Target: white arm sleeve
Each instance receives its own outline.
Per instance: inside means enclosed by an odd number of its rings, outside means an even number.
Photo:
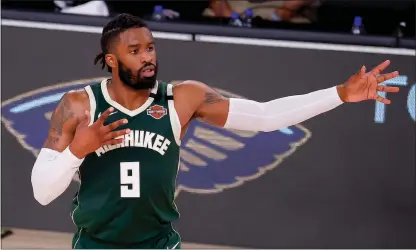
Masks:
[[[67,147],[62,153],[46,148],[42,148],[33,167],[31,178],[32,186],[35,199],[42,205],[46,205],[58,197],[67,189],[71,182],[74,175],[84,159],[79,159],[70,152],[69,147]]]
[[[230,98],[230,103],[228,117],[224,127],[230,129],[269,132],[297,124],[315,116],[335,108],[343,103],[337,92],[336,87],[321,90],[302,95],[290,96],[262,103],[250,100]]]

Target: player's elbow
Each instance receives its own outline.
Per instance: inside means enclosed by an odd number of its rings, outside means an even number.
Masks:
[[[259,130],[262,132],[272,132],[286,128],[297,124],[302,121],[302,116],[300,116],[296,112],[292,112],[292,110],[288,109],[287,110],[283,109],[279,112],[272,101],[268,102],[260,103],[259,114],[259,118],[256,120],[259,124]]]
[[[259,129],[260,132],[273,132],[281,129],[285,127],[277,124],[274,124],[269,121],[265,120],[262,124],[260,128]]]
[[[41,192],[37,191],[34,190],[34,197],[37,202],[44,206],[49,205],[47,204],[51,203],[52,199],[49,198],[48,195],[45,194]]]
[[[289,119],[285,119],[283,116],[282,119],[279,119],[265,118],[261,120],[261,126],[260,131],[263,132],[272,132],[287,128],[288,127],[295,125],[299,123],[298,121],[292,121]]]
[[[258,130],[261,132],[272,132],[280,129],[284,127],[284,126],[281,119],[277,123],[272,109],[271,111],[268,105],[268,102],[259,102],[257,103],[258,107],[258,116],[256,120],[256,123],[258,123]]]
[[[63,151],[66,153],[61,153],[47,149],[42,149],[32,169],[31,180],[34,197],[40,204],[47,205],[62,194],[69,186],[76,171],[77,171],[81,161],[80,159],[74,160],[73,157],[68,156],[68,151]]]
[[[39,188],[34,185],[33,186],[33,193],[35,200],[39,203],[44,206],[48,205],[53,199],[51,199],[50,195],[43,190]]]
[[[51,197],[50,192],[50,188],[48,188],[46,187],[44,182],[38,178],[37,178],[36,174],[32,173],[32,177],[31,178],[33,193],[35,200],[39,203],[44,206],[48,205],[53,200]]]

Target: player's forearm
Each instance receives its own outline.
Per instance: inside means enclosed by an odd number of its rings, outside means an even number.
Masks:
[[[320,90],[303,95],[291,96],[278,99],[263,103],[248,100],[231,98],[230,103],[228,117],[224,127],[232,129],[267,132],[277,130],[289,126],[294,125],[335,108],[343,103],[339,95],[336,87]]]
[[[42,148],[33,167],[31,178],[32,186],[35,199],[42,205],[46,205],[61,195],[69,186],[74,175],[84,159],[79,159],[72,154],[68,148],[61,152],[46,148]]]

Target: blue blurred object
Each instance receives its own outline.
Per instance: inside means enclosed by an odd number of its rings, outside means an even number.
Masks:
[[[253,10],[251,9],[247,9],[245,12],[245,16],[248,17],[253,17]]]
[[[242,20],[240,20],[239,14],[235,12],[233,12],[231,16],[231,20],[230,18],[229,24],[230,26],[239,27],[243,27],[243,23]]]
[[[243,21],[243,26],[249,28],[253,27],[252,26],[253,10],[251,9],[247,9],[245,12],[245,13]]]
[[[354,19],[354,25],[357,26],[361,26],[362,24],[362,17],[358,16],[357,15]]]
[[[352,34],[356,35],[360,35],[365,33],[364,26],[363,27],[362,17],[360,16],[355,16],[354,19],[353,25],[351,30]]]
[[[154,10],[151,18],[153,21],[164,21],[165,19],[163,6],[159,5],[155,5],[157,6],[154,6]]]

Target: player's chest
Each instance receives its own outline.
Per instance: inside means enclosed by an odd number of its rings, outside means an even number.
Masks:
[[[104,125],[108,125],[122,119],[127,119],[128,123],[117,128],[118,129],[124,129],[128,128],[132,130],[146,130],[163,131],[171,127],[169,113],[168,115],[168,110],[165,106],[155,104],[143,111],[137,114],[127,114],[122,111],[115,109],[108,117]],[[105,107],[97,110],[95,119],[98,119],[105,110],[110,107]]]

